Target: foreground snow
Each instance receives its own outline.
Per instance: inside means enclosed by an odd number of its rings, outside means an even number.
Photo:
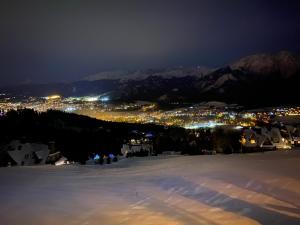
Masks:
[[[137,225],[184,224],[188,225],[201,224],[300,224],[300,151],[292,152],[275,152],[245,155],[187,156],[183,156],[131,159],[121,161],[117,164],[102,166],[73,166],[57,167],[49,166],[0,168],[0,218],[1,224],[30,224],[47,225],[64,224],[99,225],[130,224]]]

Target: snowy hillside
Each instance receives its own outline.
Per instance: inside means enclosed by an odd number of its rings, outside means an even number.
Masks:
[[[151,76],[157,76],[165,78],[180,77],[189,76],[193,76],[200,77],[205,75],[212,71],[212,70],[206,67],[200,66],[193,68],[188,68],[180,67],[176,68],[158,69],[135,70],[121,70],[102,72],[92,75],[85,77],[83,80],[93,81],[98,80],[110,79],[121,80],[140,80],[145,79]]]
[[[300,60],[299,55],[290,52],[282,51],[275,54],[259,54],[247,56],[238,60],[233,64],[213,70],[208,69],[205,67],[193,67],[189,68],[183,67],[156,69],[134,70],[124,70],[104,72],[89,76],[80,81],[68,83],[24,85],[11,87],[4,87],[0,88],[0,92],[7,93],[13,95],[40,96],[46,96],[55,93],[59,93],[63,96],[75,96],[98,95],[105,93],[110,93],[111,100],[126,101],[132,101],[141,100],[154,102],[171,103],[177,102],[192,103],[207,101],[219,101],[249,106],[299,105],[300,104],[298,91],[300,79]]]
[[[241,59],[231,65],[217,69],[205,75],[199,76],[195,76],[191,73],[186,76],[168,78],[160,76],[152,76],[139,80],[128,80],[120,87],[121,98],[132,100],[141,99],[151,101],[174,102],[191,102],[214,101],[221,101],[231,103],[237,103],[243,105],[254,105],[299,104],[298,93],[298,85],[300,81],[300,61],[298,55],[288,52],[283,51],[275,54],[260,54],[248,56]]]
[[[186,225],[209,224],[215,225],[222,224],[235,225],[280,224],[285,225],[300,224],[300,152],[275,152],[245,155],[187,156],[174,156],[130,159],[108,166],[72,166],[60,167],[48,166],[1,168],[0,173],[0,216],[1,224],[18,225],[38,224],[43,225],[100,225],[147,225],[151,224],[160,225]]]
[[[276,54],[261,54],[251,55],[243,58],[232,64],[231,67],[233,69],[240,69],[245,70],[252,73],[266,75],[273,74],[277,73],[287,77],[294,75],[300,71],[300,61],[299,57],[294,54],[286,51],[282,51]]]

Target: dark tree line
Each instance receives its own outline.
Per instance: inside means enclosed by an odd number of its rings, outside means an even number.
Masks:
[[[20,140],[24,142],[35,142],[47,144],[50,142],[55,142],[55,148],[70,160],[84,163],[91,155],[98,153],[107,155],[111,153],[116,155],[119,154],[123,143],[131,137],[132,131],[136,130],[140,132],[152,132],[155,138],[160,135],[168,132],[177,130],[182,132],[183,128],[171,128],[165,129],[165,127],[151,124],[140,124],[120,123],[103,121],[80,115],[51,110],[39,113],[30,109],[22,109],[17,111],[13,110],[0,117],[0,145],[6,144],[13,140]],[[160,146],[156,146],[157,152]]]
[[[0,146],[8,143],[12,140],[20,140],[24,142],[32,142],[48,144],[54,143],[55,149],[61,152],[63,156],[67,157],[69,160],[84,163],[89,157],[95,154],[106,155],[111,153],[115,155],[120,154],[121,146],[128,140],[134,136],[132,131],[145,132],[151,132],[153,135],[152,140],[154,154],[158,154],[164,151],[176,151],[181,153],[194,155],[207,153],[207,151],[214,150],[221,153],[232,153],[240,149],[238,140],[240,133],[224,131],[220,129],[213,132],[210,130],[200,130],[194,131],[176,127],[167,127],[151,124],[140,124],[120,123],[103,121],[80,115],[51,110],[40,113],[30,109],[13,110],[0,117]]]

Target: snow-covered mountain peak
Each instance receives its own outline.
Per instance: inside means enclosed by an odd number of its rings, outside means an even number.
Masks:
[[[121,70],[102,72],[83,78],[83,80],[93,81],[100,80],[110,79],[126,81],[127,80],[139,80],[147,78],[151,76],[157,76],[165,78],[179,77],[192,76],[201,77],[211,72],[212,70],[206,67],[202,66],[199,66],[190,68],[180,67],[174,68],[160,69],[156,69],[134,70]]]
[[[287,51],[282,51],[275,54],[258,54],[247,56],[230,65],[232,69],[237,70],[241,70],[257,74],[279,74],[285,77],[288,77],[296,74],[300,69],[300,61],[298,56],[291,53]]]

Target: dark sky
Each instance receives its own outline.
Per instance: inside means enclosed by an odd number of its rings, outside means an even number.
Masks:
[[[99,1],[77,0],[27,1],[1,0],[0,7],[0,85],[28,82],[55,82],[76,80],[82,77],[102,71],[116,69],[150,68],[203,65],[211,67],[224,65],[248,54],[263,52],[275,52],[281,50],[300,52],[300,0],[284,0],[279,1],[265,0],[152,0],[115,0]]]

